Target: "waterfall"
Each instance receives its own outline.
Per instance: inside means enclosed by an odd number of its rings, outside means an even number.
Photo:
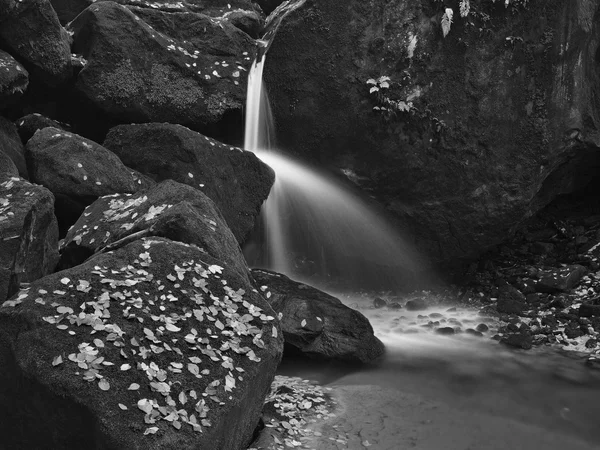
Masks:
[[[270,269],[321,287],[384,289],[402,289],[420,268],[420,262],[416,254],[371,202],[363,197],[351,186],[336,177],[287,156],[271,146],[273,123],[262,76],[270,39],[257,40],[258,55],[249,72],[245,125],[244,148],[253,152],[275,171],[276,179],[270,194],[262,208],[259,229],[244,250],[250,265]],[[283,17],[279,10],[278,24]],[[276,27],[269,33],[272,39]]]

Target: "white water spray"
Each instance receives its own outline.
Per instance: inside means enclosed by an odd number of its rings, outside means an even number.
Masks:
[[[262,77],[269,41],[258,41],[259,54],[249,73],[245,126],[245,149],[252,151],[275,171],[276,180],[268,199],[263,206],[261,217],[263,234],[255,239],[246,249],[246,255],[252,265],[277,271],[296,279],[307,280],[322,287],[332,283],[350,288],[401,289],[421,268],[416,255],[374,207],[351,187],[334,176],[303,164],[271,148],[270,130],[273,126]]]

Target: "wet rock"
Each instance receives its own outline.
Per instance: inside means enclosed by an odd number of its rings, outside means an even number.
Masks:
[[[549,316],[544,316],[541,321],[541,322],[543,326],[547,326],[551,328],[555,328],[558,326],[558,322],[557,318],[551,315],[547,315]]]
[[[499,295],[497,303],[497,308],[498,312],[510,314],[519,314],[523,312],[525,308],[525,296],[517,289],[512,286],[507,285],[499,288]]]
[[[429,314],[429,317],[435,319],[443,318],[444,317],[443,314],[437,313],[433,313]]]
[[[392,302],[394,303],[390,303],[388,306],[389,309],[398,310],[403,308],[402,304],[398,302]]]
[[[408,311],[420,311],[425,310],[429,307],[424,299],[414,299],[406,302],[405,307]]]
[[[443,335],[454,335],[455,333],[455,332],[454,328],[450,327],[440,327],[442,328],[438,328],[434,331],[438,334]]]
[[[31,184],[21,178],[0,178],[0,247],[0,301],[3,301],[17,291],[21,283],[33,281],[46,275],[53,271],[58,260],[58,229],[53,207],[54,199],[51,193],[46,189],[40,186]]]
[[[111,2],[97,2],[79,15],[70,26],[74,33],[73,51],[81,55],[87,62],[77,79],[77,88],[84,97],[105,113],[124,122],[162,122],[177,123],[196,128],[217,123],[228,113],[241,111],[245,103],[247,71],[252,61],[256,41],[224,19],[214,19],[202,13],[162,11],[159,4],[156,8],[124,6]]]
[[[587,317],[600,316],[600,305],[599,305],[582,304],[579,308],[578,312],[580,317]]]
[[[586,341],[585,346],[586,348],[591,349],[595,348],[598,344],[598,340],[595,338],[590,338]]]
[[[103,249],[115,249],[141,237],[159,236],[199,247],[202,251],[224,262],[230,271],[234,272],[242,279],[249,282],[248,274],[249,270],[236,240],[219,211],[211,200],[201,192],[192,187],[168,180],[132,195],[125,194],[102,197],[89,206],[77,222],[69,231],[61,245],[61,269],[72,267],[81,263],[89,256]]]
[[[475,330],[471,328],[468,328],[464,331],[468,334],[479,337],[483,337],[483,333],[479,331]]]
[[[27,88],[29,81],[28,73],[26,69],[9,54],[0,49],[0,110],[12,105],[20,98]]]
[[[0,151],[6,154],[13,162],[17,168],[21,177],[28,178],[28,174],[26,164],[24,152],[24,147],[20,139],[14,124],[7,119],[0,116]]]
[[[279,314],[286,345],[307,356],[326,359],[340,360],[355,363],[365,363],[375,360],[384,353],[384,346],[374,335],[369,321],[359,312],[344,305],[340,300],[314,288],[294,281],[283,275],[255,268],[252,272],[257,287],[267,298],[274,310]]]
[[[255,218],[259,213],[261,205],[268,195],[274,180],[274,174],[271,168],[260,161],[253,153],[223,144],[179,125],[165,124],[148,124],[144,125],[122,125],[111,129],[103,145],[117,154],[126,165],[135,169],[158,182],[167,179],[172,179],[200,190],[213,200],[220,210],[229,226],[240,243],[244,241],[254,225]]]
[[[376,297],[373,301],[373,307],[377,309],[384,307],[387,305],[387,302],[383,299],[379,297]]]
[[[531,349],[533,341],[532,336],[525,334],[517,333],[513,333],[515,334],[510,334],[505,336],[500,339],[500,342],[508,346],[522,349],[527,350]]]
[[[61,130],[70,131],[65,125],[53,120],[38,113],[33,113],[22,117],[15,122],[19,136],[23,144],[26,144],[31,137],[39,130],[49,127]]]
[[[12,0],[0,0],[0,37],[6,49],[16,58],[24,63],[31,76],[50,86],[57,86],[67,81],[72,75],[71,62],[70,39],[67,33],[61,25],[53,8],[48,0],[23,0],[16,2]]]
[[[476,330],[479,332],[486,332],[490,329],[489,328],[486,324],[482,323],[481,323],[477,325]]]
[[[540,279],[536,285],[537,292],[550,293],[567,292],[576,286],[582,277],[587,273],[587,269],[579,264],[549,271],[544,271],[540,273]]]
[[[152,448],[209,449],[222,450],[244,448],[250,443],[282,353],[283,345],[280,328],[268,303],[224,264],[195,247],[158,238],[137,241],[112,253],[100,255],[80,266],[45,277],[0,307],[0,403],[0,432],[7,448],[105,448],[138,450]]]
[[[585,334],[581,329],[580,324],[576,321],[572,321],[567,324],[567,325],[564,330],[565,335],[570,339],[574,339],[578,337],[582,336]]]

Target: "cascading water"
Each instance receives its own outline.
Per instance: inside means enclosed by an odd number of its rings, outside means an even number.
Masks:
[[[270,44],[268,39],[258,40],[258,55],[249,73],[248,84],[244,146],[276,171],[275,183],[261,213],[262,236],[254,239],[246,248],[246,257],[252,265],[273,270],[297,279],[309,280],[313,285],[338,287],[398,290],[405,286],[420,268],[419,260],[390,224],[363,198],[349,186],[331,175],[301,163],[273,149],[271,143],[272,120],[262,78],[266,52]],[[269,36],[273,35],[276,28],[272,27]],[[279,22],[284,15],[280,13]]]

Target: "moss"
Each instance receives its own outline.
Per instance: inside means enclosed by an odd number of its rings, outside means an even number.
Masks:
[[[209,96],[207,104],[207,108],[208,112],[212,117],[219,118],[228,110],[232,109],[241,108],[243,106],[240,102],[233,99],[222,92],[218,92]]]
[[[171,67],[163,64],[154,64],[151,70],[150,91],[147,98],[150,102],[159,106],[170,106],[180,110],[183,110],[193,106],[204,98],[204,91],[199,85],[190,79],[183,78],[181,74],[176,73]]]
[[[118,104],[126,106],[127,102],[133,97],[137,95],[144,87],[144,83],[142,79],[134,69],[130,60],[125,60],[118,65],[114,71],[104,74],[99,77],[98,90],[98,99],[104,100],[110,99]]]

